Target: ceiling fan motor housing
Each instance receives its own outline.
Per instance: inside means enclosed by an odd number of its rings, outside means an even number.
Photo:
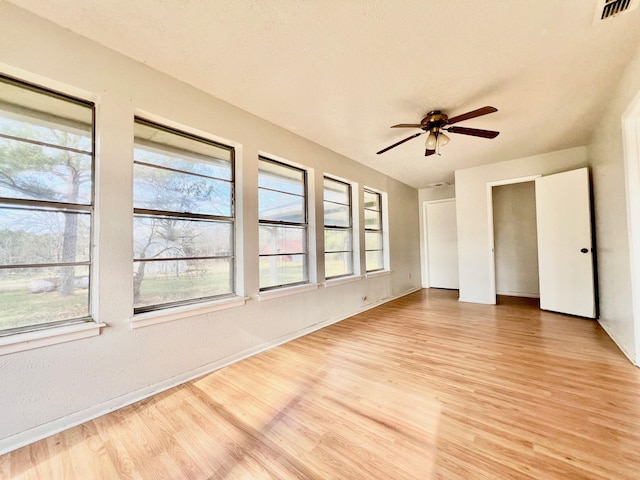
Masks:
[[[441,128],[446,125],[448,120],[448,116],[440,111],[436,110],[429,113],[421,122],[421,128],[426,131],[431,131],[435,133]]]

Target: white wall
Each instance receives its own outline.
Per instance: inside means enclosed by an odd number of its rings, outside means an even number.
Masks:
[[[460,301],[480,303],[494,303],[490,284],[493,269],[488,217],[487,183],[539,174],[548,175],[587,166],[587,147],[577,147],[571,149],[461,170],[455,172],[458,238],[458,251],[460,294]]]
[[[600,308],[600,323],[622,349],[636,364],[640,364],[640,346],[634,340],[634,330],[640,329],[640,325],[634,324],[631,293],[629,243],[627,225],[627,209],[625,191],[626,185],[622,136],[621,117],[640,90],[640,48],[634,59],[627,67],[625,72],[615,87],[607,110],[602,115],[589,147],[588,155],[591,164],[594,193]],[[640,344],[640,332],[636,332],[638,339]]]
[[[8,355],[0,357],[0,451],[119,406],[295,336],[326,322],[336,321],[372,305],[409,292],[419,287],[420,265],[419,258],[418,191],[208,95],[13,6],[0,1],[0,69],[4,72],[97,102],[96,265],[98,299],[93,311],[96,319],[109,325],[100,336]],[[239,292],[252,298],[244,306],[133,330],[129,327],[132,311],[132,146],[134,114],[143,112],[233,144],[237,152],[238,197],[242,199],[238,214]],[[390,260],[391,274],[363,280],[262,302],[258,301],[257,157],[260,151],[312,167],[316,185],[321,185],[323,173],[336,175],[388,193]],[[322,201],[316,202],[315,211],[322,213]]]
[[[502,185],[493,187],[493,210],[496,294],[539,298],[539,283],[538,272],[535,185],[533,181]]]
[[[419,216],[420,248],[421,267],[421,284],[423,288],[428,288],[428,283],[427,279],[428,273],[428,263],[426,245],[427,237],[426,235],[425,202],[451,198],[455,198],[455,184],[442,187],[431,187],[418,190]]]

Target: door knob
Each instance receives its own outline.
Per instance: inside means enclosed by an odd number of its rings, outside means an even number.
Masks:
[[[587,248],[583,248],[579,251],[581,251],[581,253],[588,253],[589,251]]]

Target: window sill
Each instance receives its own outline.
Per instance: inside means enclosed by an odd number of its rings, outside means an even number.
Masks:
[[[133,316],[131,322],[132,329],[136,329],[153,325],[196,316],[216,311],[223,310],[245,305],[249,297],[232,297],[213,301],[171,308],[138,314]]]
[[[291,295],[305,292],[318,289],[319,285],[317,284],[306,284],[289,287],[284,287],[279,289],[266,291],[259,294],[257,298],[260,302]]]
[[[10,335],[0,338],[0,355],[4,355],[38,348],[42,347],[95,336],[100,335],[100,329],[107,326],[107,324],[90,321],[75,324],[46,328],[40,330]]]
[[[344,284],[355,282],[360,280],[365,277],[362,275],[353,275],[332,279],[326,280],[324,283],[325,288],[328,288]]]
[[[389,275],[392,273],[391,270],[379,270],[381,271],[376,271],[370,272],[365,275],[366,278],[372,278]]]

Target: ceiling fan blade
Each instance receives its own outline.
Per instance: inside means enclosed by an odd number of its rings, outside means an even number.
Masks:
[[[426,132],[421,132],[410,136],[400,141],[381,150],[375,153],[377,154],[381,154],[397,146],[414,138]]]
[[[455,133],[474,136],[479,137],[492,139],[499,135],[500,132],[496,131],[478,129],[474,128],[460,127],[454,127],[456,126],[445,129],[448,132]]]
[[[434,150],[426,149],[425,152],[425,157],[428,156],[432,155],[436,153],[436,150]]]
[[[486,106],[479,109],[472,111],[468,112],[464,114],[449,118],[446,124],[453,124],[462,121],[499,111],[494,107],[490,106]]]
[[[424,126],[420,124],[398,124],[390,127],[391,128],[421,128]]]

